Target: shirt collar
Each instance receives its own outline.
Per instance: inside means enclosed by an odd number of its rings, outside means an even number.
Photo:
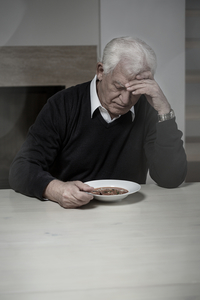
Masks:
[[[97,92],[96,85],[97,77],[95,74],[95,76],[91,82],[90,87],[90,91],[91,107],[91,119],[92,117],[94,112],[97,108],[102,107],[102,106],[98,97]],[[133,121],[135,117],[135,113],[134,106],[132,106],[130,110],[132,115],[132,121]]]

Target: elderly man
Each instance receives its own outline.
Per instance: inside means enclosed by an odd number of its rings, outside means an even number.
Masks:
[[[93,197],[88,193],[94,189],[83,182],[98,179],[115,179],[130,180],[142,184],[146,182],[147,170],[156,183],[162,187],[171,188],[179,186],[185,179],[187,167],[186,157],[181,138],[182,134],[177,128],[174,112],[162,91],[154,78],[156,66],[156,57],[154,51],[143,41],[129,37],[115,38],[105,46],[102,62],[97,63],[97,70],[95,78],[91,81],[67,89],[58,93],[51,97],[38,116],[35,123],[30,129],[26,140],[13,162],[10,171],[10,184],[13,189],[24,194],[42,199],[49,199],[58,203],[65,208],[74,208],[87,204]]]

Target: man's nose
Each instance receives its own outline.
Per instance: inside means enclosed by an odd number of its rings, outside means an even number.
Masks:
[[[131,92],[130,92],[126,90],[122,90],[124,91],[121,91],[120,97],[119,97],[122,103],[124,104],[128,104],[130,102],[131,96]]]

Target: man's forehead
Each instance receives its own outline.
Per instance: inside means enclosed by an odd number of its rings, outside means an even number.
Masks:
[[[113,82],[119,84],[119,85],[124,87],[126,83],[127,83],[135,79],[136,75],[133,74],[129,75],[131,74],[126,74],[126,75],[122,73],[118,73],[118,74],[115,75],[117,76],[113,76]]]
[[[122,63],[119,63],[115,68],[113,71],[111,76],[112,76],[113,81],[119,82],[119,83],[123,85],[132,80],[134,80],[137,74],[135,74],[129,71],[128,70]]]

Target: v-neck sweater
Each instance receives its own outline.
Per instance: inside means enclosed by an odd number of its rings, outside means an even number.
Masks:
[[[187,166],[186,157],[181,138],[182,134],[178,129],[174,119],[158,123],[157,118],[157,113],[150,105],[143,94],[135,106],[135,118],[132,123],[130,111],[111,123],[107,123],[102,117],[98,109],[94,113],[91,119],[90,90],[90,81],[61,91],[50,98],[39,114],[34,124],[29,130],[27,138],[12,164],[10,171],[10,184],[13,189],[26,195],[42,199],[44,191],[49,182],[56,178],[63,181],[69,181],[78,180],[85,181],[101,179],[113,179],[130,180],[141,184],[145,184],[148,168],[153,179],[158,185],[165,187],[175,187],[181,184],[185,178]]]

